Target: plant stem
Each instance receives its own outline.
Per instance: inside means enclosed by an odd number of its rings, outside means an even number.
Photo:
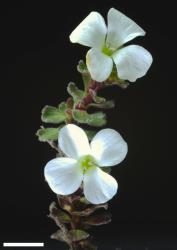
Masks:
[[[52,206],[50,206],[50,213],[49,217],[53,219],[59,228],[62,233],[59,235],[60,232],[53,234],[52,238],[66,242],[69,246],[71,250],[81,250],[98,249],[91,244],[91,240],[89,234],[88,237],[77,240],[74,237],[72,238],[69,233],[73,230],[81,230],[86,233],[88,233],[84,231],[89,228],[91,224],[87,224],[86,219],[90,216],[95,213],[95,211],[100,209],[100,214],[103,209],[107,210],[108,206],[107,204],[94,205],[89,203],[86,200],[85,203],[81,201],[84,197],[82,186],[77,192],[71,195],[65,196],[57,195],[58,203],[60,209],[68,214],[71,219],[70,223],[66,223],[60,220],[59,216],[53,213],[52,212]],[[86,91],[86,95],[75,105],[72,97],[67,100],[68,108],[68,119],[64,122],[67,124],[73,122],[72,111],[73,107],[77,109],[82,109],[87,111],[91,103],[94,103],[94,95],[96,95],[98,91],[106,86],[102,83],[97,82],[91,79],[88,83]],[[47,142],[51,147],[57,151],[59,157],[63,157],[64,155],[60,148],[58,146],[55,141],[48,141]],[[109,223],[110,220],[100,222],[103,224]],[[92,225],[102,225],[97,222],[97,224]]]

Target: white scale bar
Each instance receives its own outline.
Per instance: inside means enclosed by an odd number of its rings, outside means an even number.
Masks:
[[[41,243],[3,243],[3,247],[44,247],[44,243],[43,242]]]

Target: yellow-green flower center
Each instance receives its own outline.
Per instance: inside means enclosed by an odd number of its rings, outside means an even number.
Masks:
[[[85,155],[87,156],[82,156],[78,161],[79,166],[82,170],[84,173],[89,170],[93,169],[97,167],[97,164],[94,158],[90,155]]]
[[[104,46],[102,50],[102,52],[108,56],[111,56],[112,55],[114,51],[111,49],[105,46]]]

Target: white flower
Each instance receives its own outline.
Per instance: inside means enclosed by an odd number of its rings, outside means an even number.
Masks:
[[[48,162],[44,171],[45,178],[53,192],[62,195],[68,195],[73,193],[80,187],[83,181],[83,186],[84,194],[87,200],[94,204],[99,204],[104,203],[111,199],[117,192],[118,185],[115,179],[110,175],[103,171],[100,167],[114,166],[123,161],[127,153],[127,144],[118,132],[112,129],[104,129],[97,133],[91,141],[90,145],[86,134],[83,129],[75,125],[71,124],[65,126],[60,130],[59,141],[59,146],[67,157],[62,157],[56,158]]]
[[[130,45],[126,47],[121,47],[126,43],[138,36],[145,36],[145,31],[132,20],[117,10],[113,8],[111,8],[108,13],[108,26],[106,26],[105,22],[102,16],[97,12],[91,12],[77,27],[71,34],[70,37],[71,42],[81,44],[92,48],[87,52],[86,60],[87,66],[93,79],[99,82],[105,81],[111,73],[113,68],[113,64],[117,65],[116,66],[117,72],[119,78],[124,80],[128,80],[131,82],[135,82],[137,78],[144,76],[148,70],[152,62],[152,56],[147,50],[140,46],[136,45]]]

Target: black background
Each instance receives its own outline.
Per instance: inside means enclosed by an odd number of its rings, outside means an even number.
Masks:
[[[153,64],[147,75],[125,90],[115,87],[102,91],[102,95],[116,101],[116,108],[108,112],[108,127],[114,128],[120,132],[128,143],[129,147],[129,152],[125,161],[113,169],[113,174],[119,182],[119,191],[117,195],[110,203],[110,210],[113,215],[113,223],[93,230],[94,236],[105,245],[105,249],[111,249],[111,245],[115,247],[143,247],[164,247],[164,249],[177,249],[177,175],[176,152],[176,129],[175,125],[177,90],[176,76],[177,68],[176,24],[175,4],[171,1],[155,3],[155,1],[106,1],[7,1],[1,5],[1,45],[3,65],[1,77],[5,72],[5,79],[1,85],[1,123],[4,127],[1,131],[4,141],[1,152],[1,192],[1,231],[2,241],[44,241],[49,246],[58,246],[60,250],[64,246],[49,239],[49,235],[55,231],[56,227],[46,216],[50,202],[54,200],[55,196],[44,181],[43,170],[46,163],[54,157],[55,153],[49,146],[38,142],[35,133],[41,124],[40,119],[40,111],[44,105],[56,105],[67,98],[66,88],[68,81],[74,81],[81,87],[81,79],[76,70],[76,66],[79,59],[83,59],[88,48],[69,42],[69,34],[90,11],[95,10],[101,13],[105,17],[110,7],[115,7],[130,17],[146,30],[147,35],[136,39],[130,43],[142,45],[151,52],[154,58]]]

